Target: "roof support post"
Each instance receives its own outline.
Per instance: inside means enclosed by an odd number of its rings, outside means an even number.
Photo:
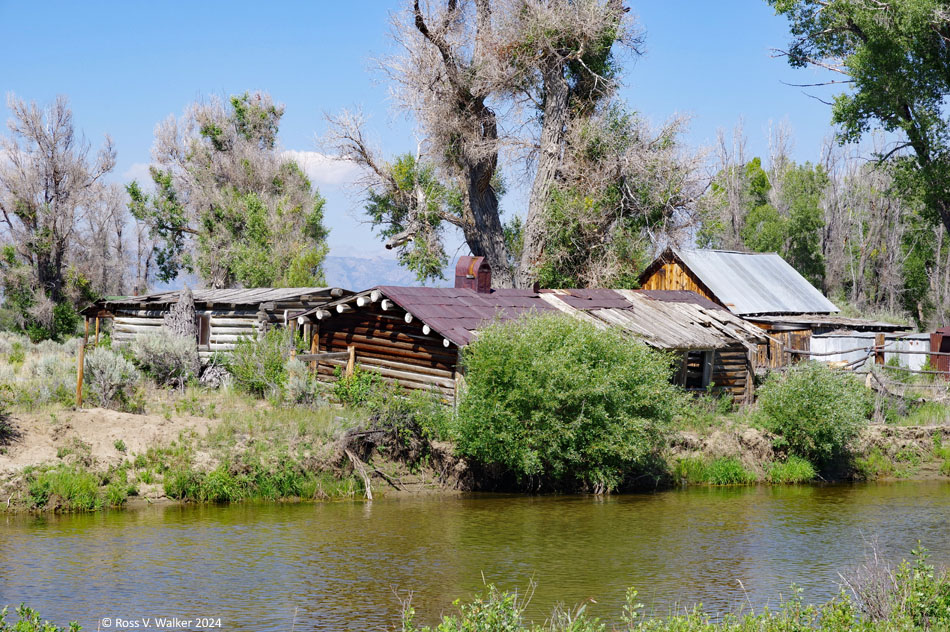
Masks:
[[[291,319],[289,323],[290,339],[291,345],[290,356],[292,359],[296,357],[296,339],[297,319]]]
[[[317,354],[319,351],[319,323],[311,327],[310,350],[310,354]],[[318,361],[315,360],[310,363],[310,369],[315,373],[318,371]]]
[[[350,345],[347,350],[349,354],[347,361],[345,373],[346,377],[352,377],[354,373],[355,369],[355,356],[356,348],[354,345]]]

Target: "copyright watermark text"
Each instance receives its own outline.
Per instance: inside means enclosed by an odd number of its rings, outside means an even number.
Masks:
[[[104,617],[99,620],[99,625],[102,630],[175,630],[215,629],[222,628],[222,619],[218,617],[192,617],[159,616],[155,617],[138,617],[134,618],[118,617]]]

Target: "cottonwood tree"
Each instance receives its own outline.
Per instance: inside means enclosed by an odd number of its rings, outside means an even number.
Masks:
[[[789,133],[781,126],[769,135],[770,154],[766,166],[758,156],[745,161],[744,150],[745,140],[740,127],[733,134],[733,150],[729,149],[724,135],[720,134],[719,169],[700,205],[703,223],[698,233],[698,241],[701,246],[761,252],[777,252],[817,287],[823,287],[825,273],[822,240],[825,224],[821,201],[829,180],[822,165],[796,164],[788,156]]]
[[[323,214],[324,201],[295,161],[284,158],[277,144],[277,132],[284,109],[263,92],[231,97],[227,105],[216,99],[191,105],[180,120],[170,117],[157,127],[150,171],[155,191],[149,194],[135,181],[128,186],[131,213],[150,227],[157,244],[154,255],[158,279],[165,281],[173,279],[183,270],[197,272],[211,287],[309,286],[323,284],[322,263],[327,251]]]
[[[847,91],[835,97],[832,107],[832,121],[839,126],[839,139],[843,142],[857,141],[875,126],[900,137],[889,149],[878,154],[878,161],[893,159],[896,182],[907,193],[920,196],[929,217],[950,229],[950,132],[946,99],[950,93],[950,8],[944,0],[767,0],[777,13],[787,17],[793,39],[788,49],[779,51],[793,67],[819,67],[837,74],[837,78],[825,83],[847,85]]]
[[[613,264],[600,265],[585,254],[590,243],[622,243],[635,228],[656,227],[658,216],[664,223],[685,207],[691,192],[676,140],[679,124],[653,131],[616,101],[620,52],[639,53],[640,37],[621,0],[446,0],[442,2],[413,1],[394,20],[394,37],[403,53],[382,63],[382,68],[392,81],[397,102],[413,114],[423,140],[418,156],[387,161],[367,143],[361,117],[347,114],[332,118],[330,145],[341,155],[366,167],[370,216],[402,258],[422,276],[438,276],[438,262],[445,259],[441,233],[447,225],[460,229],[471,252],[488,258],[496,285],[528,287],[542,276],[580,280],[612,274]],[[529,197],[525,214],[505,225],[498,202],[501,163],[508,177],[525,172]],[[566,221],[580,229],[576,241],[552,234],[552,227],[563,232]]]
[[[115,152],[108,135],[99,151],[93,157],[89,143],[75,131],[71,110],[65,97],[60,97],[45,109],[11,95],[6,102],[13,115],[8,123],[9,135],[0,140],[0,217],[5,245],[0,261],[5,304],[14,314],[19,326],[28,327],[33,337],[60,336],[76,324],[73,307],[94,295],[96,289],[84,272],[78,246],[88,237],[87,222],[97,222],[102,209],[110,207],[112,193],[102,180],[115,166]],[[107,250],[98,254],[100,264],[110,255]]]

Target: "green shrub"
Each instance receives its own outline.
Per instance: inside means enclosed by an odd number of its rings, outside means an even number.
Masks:
[[[854,376],[834,371],[819,362],[804,362],[791,367],[783,376],[773,373],[759,391],[759,402],[766,427],[780,437],[777,447],[786,448],[790,453],[804,458],[821,467],[828,466],[846,453],[850,442],[855,438],[873,411],[873,399],[868,391]]]
[[[163,478],[163,487],[167,496],[170,498],[179,500],[192,499],[198,499],[200,496],[200,491],[201,483],[199,474],[190,468],[182,467],[166,471]]]
[[[868,454],[855,458],[854,465],[856,473],[862,478],[870,480],[880,478],[893,476],[896,469],[893,462],[878,448],[874,447]]]
[[[673,476],[685,485],[699,485],[704,484],[720,486],[753,484],[757,481],[756,475],[746,469],[736,457],[721,457],[711,460],[700,457],[685,457],[678,460],[673,471]]]
[[[523,483],[549,483],[557,487],[578,487],[604,491],[615,489],[629,473],[653,466],[665,444],[680,393],[670,382],[671,359],[612,329],[604,331],[564,315],[528,315],[515,321],[486,328],[461,354],[467,380],[458,405],[457,452],[482,464],[502,468]]]
[[[134,387],[139,379],[139,375],[132,363],[111,350],[103,348],[95,348],[85,356],[85,363],[84,380],[92,399],[99,405],[110,408],[125,409],[130,402]]]
[[[673,477],[683,485],[697,485],[707,483],[709,479],[708,466],[705,458],[699,457],[684,457],[677,460],[673,470]]]
[[[407,392],[397,384],[382,382],[367,394],[364,406],[370,413],[371,427],[393,431],[398,445],[406,449],[407,454],[401,454],[397,457],[406,460],[410,466],[416,465],[430,454],[431,441],[450,439],[451,409],[444,404],[441,392],[415,390]]]
[[[381,376],[375,372],[362,369],[356,365],[352,374],[348,376],[343,374],[342,368],[337,367],[335,371],[336,381],[333,386],[333,395],[342,403],[348,405],[362,405],[367,401],[374,391],[378,389],[383,383]]]
[[[64,628],[56,626],[46,621],[41,621],[40,617],[37,611],[20,604],[15,611],[18,617],[18,622],[11,628],[6,622],[6,618],[8,614],[8,608],[4,607],[0,612],[0,632],[80,632],[81,627],[78,623],[74,621],[68,624],[68,628]]]
[[[767,475],[770,482],[780,484],[795,484],[807,482],[812,480],[818,475],[813,465],[805,459],[791,454],[784,462],[778,461],[771,463],[767,469]]]
[[[11,364],[16,365],[22,364],[25,359],[25,351],[23,343],[19,341],[16,341],[12,343],[9,353],[8,351],[8,360]]]
[[[197,378],[200,365],[195,339],[175,334],[163,327],[156,333],[136,337],[132,342],[131,349],[137,366],[160,386],[173,386],[181,388],[190,380]]]
[[[219,466],[219,467],[203,476],[200,485],[199,499],[208,502],[228,502],[240,499],[243,495],[240,485],[225,467]]]
[[[271,397],[278,396],[282,393],[287,380],[286,361],[290,354],[293,343],[288,332],[283,329],[273,328],[256,338],[243,338],[239,339],[228,361],[228,370],[233,375],[235,384],[239,389],[258,397]]]

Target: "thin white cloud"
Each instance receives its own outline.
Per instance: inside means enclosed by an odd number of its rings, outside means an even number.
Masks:
[[[122,178],[126,181],[136,180],[141,185],[147,185],[151,180],[148,163],[134,163],[122,174]]]
[[[361,168],[351,161],[343,160],[337,157],[314,151],[304,151],[288,150],[283,152],[283,157],[294,160],[305,172],[314,184],[321,186],[344,186],[354,183],[359,177]]]

